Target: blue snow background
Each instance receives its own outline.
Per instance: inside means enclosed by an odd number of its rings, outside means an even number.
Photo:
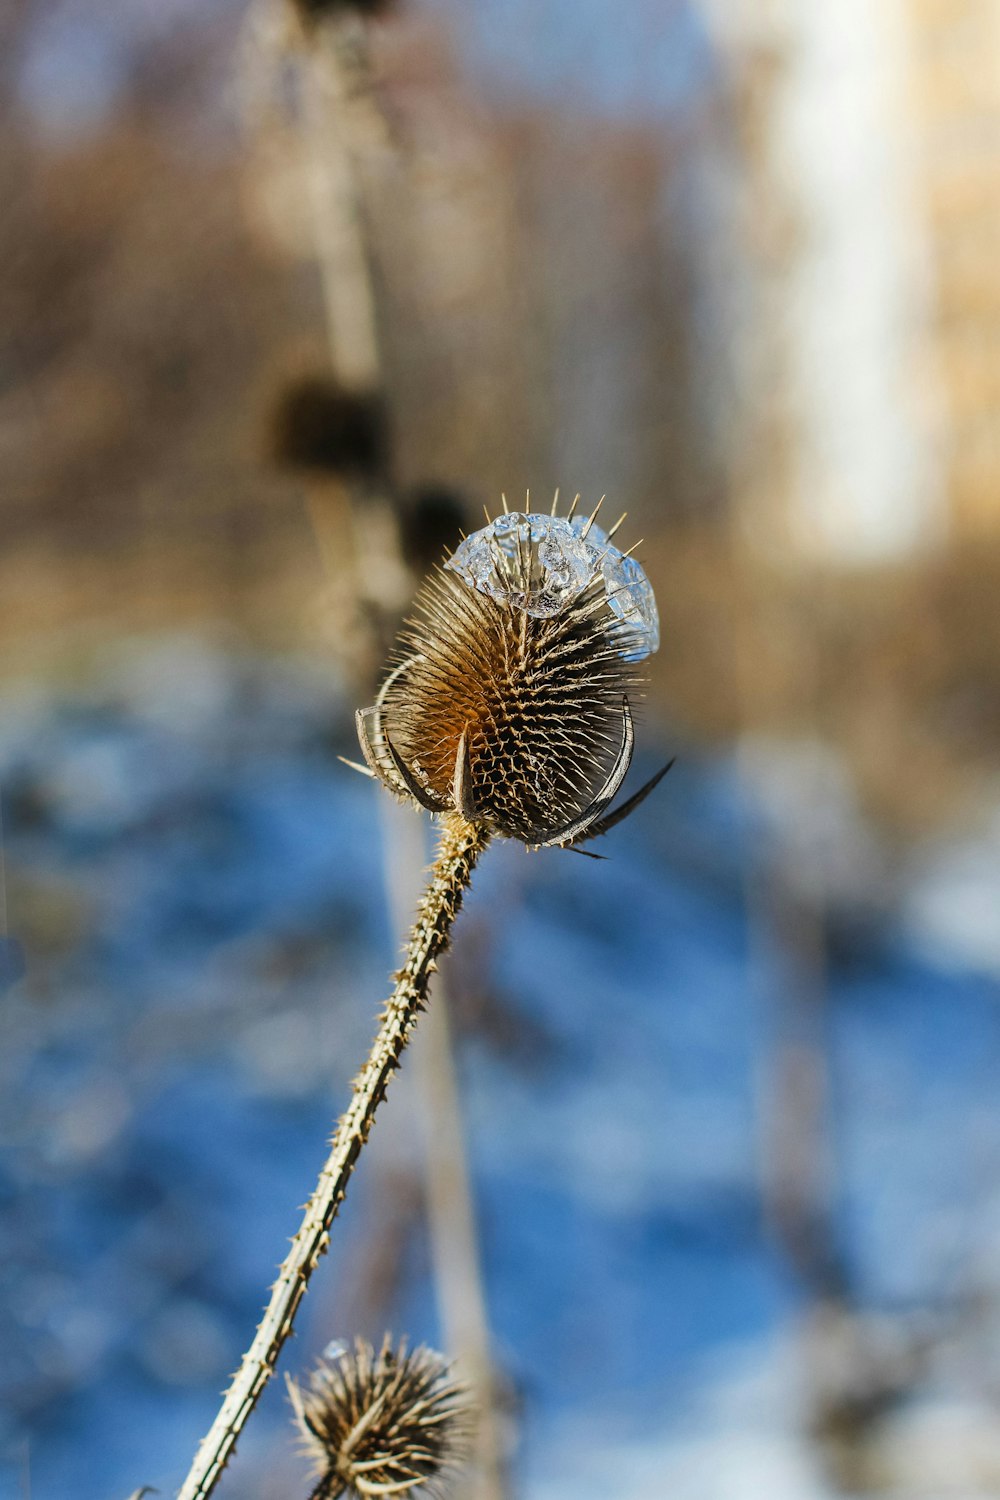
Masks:
[[[202,638],[124,644],[83,685],[2,688],[0,766],[9,932],[28,960],[23,982],[0,981],[0,1500],[125,1500],[141,1483],[175,1491],[256,1319],[385,994],[399,939],[385,913],[378,792],[335,759],[354,754],[350,703],[325,663],[248,657]],[[496,1355],[517,1402],[517,1491],[528,1500],[805,1500],[830,1492],[788,1436],[801,1373],[784,1359],[804,1311],[802,1290],[767,1230],[761,1205],[761,1117],[784,971],[750,922],[768,830],[731,757],[696,758],[665,725],[644,725],[634,783],[679,750],[679,763],[644,810],[607,841],[608,863],[497,846],[482,863],[448,963],[458,1010],[462,1083]],[[829,1003],[839,1242],[859,1305],[877,1316],[954,1320],[936,1390],[957,1410],[986,1394],[985,1428],[996,1433],[1000,1240],[1000,1009],[1000,823],[909,900],[905,868],[896,888],[839,892]],[[717,65],[698,5],[640,0],[612,7],[561,0],[430,1],[451,19],[465,72],[483,95],[662,124],[697,102]],[[281,1367],[300,1373],[331,1339],[392,1329],[438,1338],[428,1252],[419,1226],[405,1238],[384,1306],[373,1308],[369,1265],[420,1162],[412,1142],[414,1101],[407,1074],[395,1082]],[[205,21],[202,0],[116,6],[73,0],[44,12],[17,70],[17,102],[36,130],[69,147],[115,118],[150,43]],[[279,1379],[273,1382],[218,1493],[253,1500],[306,1494]],[[583,439],[602,444],[616,408],[591,373],[574,408],[573,468],[586,467]],[[209,118],[233,113],[230,94],[219,88]],[[239,16],[244,0],[216,0],[210,11]],[[964,923],[965,958],[943,940]]]
[[[140,1483],[175,1490],[254,1322],[368,1038],[397,948],[384,909],[377,790],[335,759],[350,751],[348,707],[327,669],[306,661],[249,659],[193,637],[123,646],[85,689],[9,692],[0,705],[0,750],[10,931],[26,948],[27,976],[0,1000],[0,1493],[4,1500],[122,1500]],[[497,1356],[520,1406],[516,1470],[524,1496],[606,1493],[586,1455],[615,1444],[665,1443],[694,1425],[706,1373],[743,1359],[762,1367],[802,1297],[761,1219],[758,1115],[777,980],[749,942],[746,897],[763,835],[729,760],[700,761],[685,753],[652,802],[606,842],[607,863],[498,845],[484,858],[451,959],[456,995],[488,990],[505,1026],[460,1025],[462,1081]],[[996,1227],[1000,1021],[993,980],[931,962],[887,917],[864,925],[830,975],[841,1237],[858,1297],[875,1309],[933,1306],[959,1289]],[[413,1172],[411,1096],[401,1082],[376,1130],[282,1368],[301,1371],[326,1343],[359,1327],[358,1279],[400,1170]],[[275,1381],[220,1494],[299,1493],[280,1381]],[[438,1328],[422,1232],[409,1240],[383,1325],[434,1340]],[[637,778],[675,748],[644,727]]]

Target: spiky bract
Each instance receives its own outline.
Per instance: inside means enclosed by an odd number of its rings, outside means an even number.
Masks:
[[[378,1352],[362,1338],[332,1361],[324,1361],[312,1372],[307,1387],[288,1382],[295,1418],[320,1476],[309,1500],[335,1500],[342,1496],[363,1500],[386,1495],[401,1497],[441,1494],[443,1484],[467,1454],[473,1424],[467,1389],[451,1375],[449,1365],[441,1355],[423,1346],[409,1352],[405,1340],[395,1349],[388,1334]]]
[[[531,844],[541,843],[577,818],[591,801],[622,746],[624,697],[637,684],[635,675],[609,636],[607,611],[601,589],[587,590],[556,616],[540,618],[474,590],[453,573],[438,570],[429,578],[416,598],[416,615],[403,632],[399,660],[402,670],[386,691],[380,720],[396,749],[435,802],[453,807],[456,764],[465,735],[470,803],[477,817],[499,834]]]

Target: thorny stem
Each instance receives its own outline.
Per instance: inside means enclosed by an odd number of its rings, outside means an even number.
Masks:
[[[387,1002],[368,1058],[354,1081],[352,1099],[335,1132],[328,1157],[272,1291],[270,1301],[210,1431],[200,1445],[192,1467],[177,1500],[208,1500],[272,1372],[318,1261],[327,1248],[330,1227],[344,1197],[353,1168],[369,1134],[376,1111],[424,1005],[437,958],[448,945],[451,929],[476,863],[488,841],[488,833],[452,812],[443,818],[438,852],[407,945],[404,964],[395,977],[395,989]]]

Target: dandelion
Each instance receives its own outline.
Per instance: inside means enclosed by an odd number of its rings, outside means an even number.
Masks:
[[[652,792],[669,765],[614,811],[610,808],[629,768],[635,740],[630,698],[641,685],[636,665],[659,646],[659,628],[653,592],[639,563],[612,543],[621,521],[606,534],[589,518],[557,514],[558,491],[550,514],[505,511],[469,537],[424,585],[375,704],[356,715],[366,775],[440,817],[440,846],[368,1058],[354,1081],[352,1096],[250,1346],[177,1499],[208,1500],[287,1338],[391,1076],[412,1033],[477,861],[493,836],[516,839],[530,848],[577,846],[606,833]],[[320,1488],[315,1499],[331,1500],[338,1491]]]
[[[290,1399],[306,1452],[313,1458],[318,1478],[309,1500],[336,1500],[343,1495],[359,1500],[388,1495],[405,1497],[439,1491],[467,1455],[472,1428],[472,1414],[467,1389],[453,1377],[447,1360],[424,1345],[410,1352],[404,1340],[396,1349],[387,1334],[379,1351],[360,1338],[354,1347],[318,1364],[305,1388],[289,1380]]]

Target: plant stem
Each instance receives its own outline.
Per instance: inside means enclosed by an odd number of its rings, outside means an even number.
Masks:
[[[376,1111],[424,1005],[437,958],[448,945],[451,928],[476,863],[488,841],[488,833],[453,813],[443,817],[438,852],[409,938],[403,966],[395,977],[395,989],[387,1002],[368,1058],[354,1081],[352,1099],[335,1132],[328,1157],[272,1291],[269,1304],[211,1428],[200,1447],[177,1500],[208,1500],[272,1372],[318,1260],[328,1247],[328,1235],[361,1149],[367,1140]]]

